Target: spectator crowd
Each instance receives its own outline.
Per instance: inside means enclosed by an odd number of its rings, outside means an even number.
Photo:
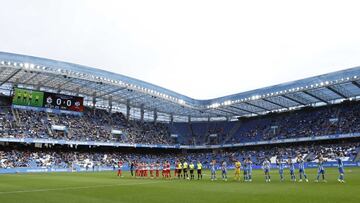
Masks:
[[[80,141],[89,141],[116,142],[134,144],[192,144],[196,145],[213,144],[241,143],[253,141],[276,140],[289,138],[306,137],[360,132],[360,102],[343,102],[343,103],[335,105],[314,108],[308,107],[299,110],[280,113],[273,113],[261,116],[246,118],[242,118],[238,121],[175,123],[146,122],[137,120],[129,120],[120,112],[112,113],[99,109],[94,110],[87,108],[82,115],[57,114],[45,112],[17,109],[9,107],[0,107],[0,137],[13,138],[35,138]],[[170,134],[178,134],[177,138],[172,138]],[[65,128],[61,130],[52,127],[59,126]]]
[[[201,161],[205,167],[209,167],[212,160],[216,160],[219,165],[225,160],[230,166],[236,160],[242,161],[247,158],[251,158],[254,165],[261,165],[264,159],[270,159],[273,164],[277,158],[284,160],[290,158],[294,159],[297,155],[301,154],[307,162],[315,161],[320,154],[328,161],[335,161],[336,157],[341,153],[344,161],[353,161],[357,158],[359,151],[359,143],[353,142],[349,143],[337,144],[307,145],[291,146],[260,148],[233,150],[228,150],[219,152],[173,153],[152,153],[138,152],[98,151],[94,150],[82,151],[77,151],[66,149],[59,150],[51,149],[45,149],[11,148],[0,149],[0,168],[29,167],[35,168],[39,167],[52,168],[66,168],[75,167],[92,168],[93,166],[102,167],[116,167],[119,160],[127,164],[131,162],[144,162],[149,163],[169,161],[173,165],[178,160],[193,162]]]
[[[98,109],[94,110],[88,109],[84,112],[82,116],[67,114],[57,114],[38,111],[15,109],[8,107],[2,107],[0,110],[0,137],[23,138],[59,139],[63,140],[82,141],[94,141],[111,142],[151,144],[171,144],[172,141],[166,124],[150,122],[145,122],[134,120],[127,120],[122,113],[113,113],[111,114],[104,110]],[[53,126],[60,126],[65,129],[54,129]],[[113,133],[115,129],[118,133]]]

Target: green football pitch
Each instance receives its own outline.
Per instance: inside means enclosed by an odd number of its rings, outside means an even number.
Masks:
[[[294,203],[315,202],[360,202],[360,168],[346,168],[345,174],[346,183],[341,183],[337,182],[338,173],[336,168],[326,170],[327,183],[320,182],[315,184],[316,169],[308,170],[309,182],[290,182],[286,170],[286,182],[280,182],[276,169],[272,171],[272,183],[265,183],[263,173],[259,170],[253,171],[253,182],[237,182],[232,179],[233,171],[229,171],[229,180],[226,182],[219,180],[213,182],[209,180],[209,172],[205,170],[203,180],[186,180],[140,179],[132,178],[128,172],[125,172],[124,177],[120,178],[116,176],[115,172],[105,172],[63,173],[54,173],[14,174],[0,175],[0,203],[11,203],[15,202],[24,203],[32,203],[49,202],[60,203],[81,202],[88,203],[97,202],[101,203],[140,202],[144,203],[159,202],[169,203],[174,202],[178,203],[197,202],[195,203],[229,202],[233,203],[240,202],[290,202]],[[219,175],[220,171],[216,174]]]

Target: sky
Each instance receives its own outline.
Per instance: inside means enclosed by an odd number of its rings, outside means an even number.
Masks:
[[[118,73],[158,85],[196,99],[209,99],[295,80],[339,70],[360,66],[360,1],[304,0],[300,1],[258,0],[249,1],[209,0],[150,0],[131,0],[127,1],[115,0],[0,0],[1,9],[0,16],[0,51],[43,57],[90,66]]]

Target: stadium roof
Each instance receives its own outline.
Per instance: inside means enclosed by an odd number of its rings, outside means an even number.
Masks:
[[[348,99],[357,99],[360,95],[360,67],[353,68],[272,86],[208,100],[197,100],[156,85],[122,75],[98,69],[70,63],[29,56],[0,52],[0,86],[3,90],[12,88],[15,84],[22,87],[52,91],[68,94],[84,96],[86,105],[91,105],[94,98],[98,107],[107,108],[110,100],[114,109],[122,110],[127,103],[134,109],[138,109],[142,106],[148,112],[156,111],[163,115],[170,115],[187,118],[189,116],[195,119],[221,118],[234,118],[239,116],[258,115],[274,112],[287,111],[301,107],[336,103]]]

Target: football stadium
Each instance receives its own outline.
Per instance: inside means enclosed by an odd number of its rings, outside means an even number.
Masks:
[[[297,202],[301,203],[320,202],[360,202],[360,46],[357,9],[360,5],[345,7],[341,4],[311,2],[305,5],[263,1],[260,6],[248,3],[197,1],[186,2],[162,1],[65,1],[17,0],[2,3],[0,42],[0,203],[120,203],[151,203],[155,202],[178,203]]]
[[[89,67],[41,58],[0,52],[1,76],[1,104],[0,121],[1,167],[0,202],[40,202],[44,197],[51,202],[142,202],[177,201],[187,194],[186,202],[252,201],[287,202],[301,198],[305,201],[354,202],[359,199],[358,188],[360,181],[360,101],[360,67],[340,71],[209,100],[196,100],[155,85],[125,76]]]

